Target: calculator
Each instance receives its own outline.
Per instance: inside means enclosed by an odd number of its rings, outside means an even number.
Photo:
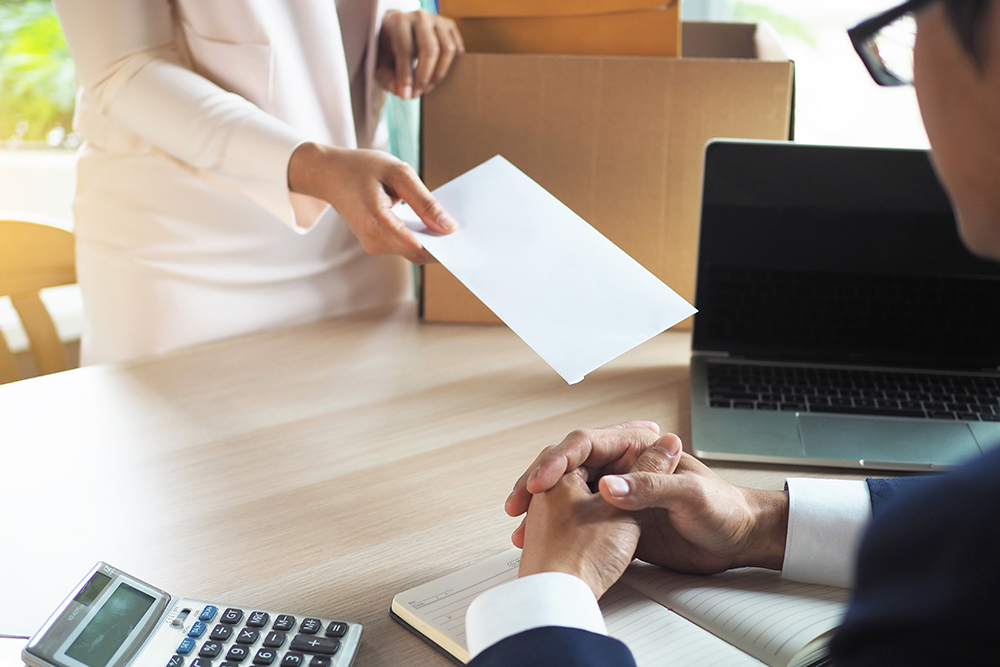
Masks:
[[[99,562],[31,639],[21,654],[25,664],[31,667],[346,667],[353,663],[363,630],[362,624],[173,597],[105,563]]]

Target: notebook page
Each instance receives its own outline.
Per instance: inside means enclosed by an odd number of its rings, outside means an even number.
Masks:
[[[638,667],[703,667],[707,665],[725,665],[729,667],[763,667],[761,662],[625,585],[618,582],[601,598],[600,604],[610,635],[624,642],[632,652]]]
[[[762,667],[760,662],[680,616],[670,611],[631,588],[619,583],[611,588],[601,599],[600,604],[610,635],[624,641],[632,651],[639,667],[657,667],[668,663],[672,667],[701,667],[708,664],[721,664],[738,667]],[[394,598],[393,607],[401,606],[424,626],[417,628],[428,635],[431,628],[456,646],[447,649],[464,660],[468,659],[464,621],[466,610],[476,596],[488,589],[516,578],[520,559],[520,549],[510,549],[467,568],[401,593]]]
[[[474,598],[486,590],[516,578],[520,560],[520,549],[510,549],[462,570],[406,591],[394,597],[394,606],[398,603],[414,616],[436,630],[463,649],[467,658],[465,626],[465,613]]]
[[[679,574],[637,561],[629,569],[623,579],[627,584],[659,603],[694,621],[730,643],[773,667],[784,667],[809,643],[835,629],[841,622],[850,593],[847,589],[794,582],[781,579],[779,572],[753,568],[746,568],[708,576]]]

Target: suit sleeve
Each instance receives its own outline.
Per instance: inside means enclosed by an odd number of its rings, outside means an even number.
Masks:
[[[905,477],[901,478],[870,478],[866,480],[870,495],[873,515],[876,515],[882,511],[886,505],[895,495],[901,491],[912,487],[916,484],[920,484],[924,477]]]
[[[78,82],[84,92],[85,106],[93,106],[93,112],[77,119],[83,136],[100,133],[102,123],[111,123],[190,166],[210,174],[230,188],[258,203],[285,223],[300,231],[310,224],[298,229],[287,182],[287,164],[295,148],[305,140],[297,131],[240,96],[226,91],[190,69],[185,62],[186,55],[177,43],[169,0],[55,0],[55,5],[76,70]]]
[[[995,601],[1000,597],[1000,471],[1000,448],[982,458],[938,477],[912,478],[888,485],[876,484],[873,493],[875,516],[861,546],[854,597],[843,623],[830,645],[835,665],[854,667],[882,665],[957,665],[990,664],[996,661],[995,644],[1000,617]],[[875,501],[874,492],[893,495],[892,499]]]
[[[603,635],[573,628],[557,627],[542,627],[526,631],[507,638],[487,648],[469,663],[470,667],[635,667],[635,662],[628,648],[620,641]]]

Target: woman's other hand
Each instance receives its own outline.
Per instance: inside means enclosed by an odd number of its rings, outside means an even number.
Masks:
[[[379,48],[375,75],[378,82],[387,90],[403,99],[415,98],[429,91],[445,77],[456,55],[464,52],[464,44],[460,32],[453,20],[422,10],[412,12],[388,11],[384,17],[379,37]]]

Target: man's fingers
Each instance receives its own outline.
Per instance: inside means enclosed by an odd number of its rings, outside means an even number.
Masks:
[[[622,459],[622,472],[627,471],[659,431],[658,425],[649,421],[632,421],[596,429],[579,429],[568,434],[558,446],[545,448],[519,478],[505,504],[505,511],[511,516],[518,516],[526,511],[532,494],[541,493],[553,487],[567,471],[583,467],[597,469]]]
[[[511,537],[512,544],[519,549],[523,549],[524,545],[524,535],[526,518],[521,521],[518,527],[512,534]]]
[[[680,438],[676,434],[669,433],[662,436],[650,447],[641,454],[632,467],[632,471],[670,474],[674,472],[679,462],[682,445]]]
[[[675,434],[665,434],[653,445],[645,450],[632,468],[632,472],[622,475],[606,475],[599,481],[599,492],[608,502],[622,509],[635,510],[651,507],[666,507],[665,503],[675,496],[677,487],[684,482],[684,477],[672,475],[682,459],[682,445],[680,440]]]
[[[622,472],[628,469],[648,445],[652,433],[659,433],[656,423],[635,421],[598,429],[580,430],[572,432],[558,445],[537,460],[535,469],[529,474],[526,485],[529,492],[538,493],[548,489],[567,471],[579,467],[598,468],[620,461],[625,467]]]
[[[684,475],[667,475],[660,473],[637,472],[624,475],[602,477],[599,483],[599,492],[607,502],[623,510],[635,511],[650,508],[659,508],[670,509],[670,504],[691,494],[688,477]]]

